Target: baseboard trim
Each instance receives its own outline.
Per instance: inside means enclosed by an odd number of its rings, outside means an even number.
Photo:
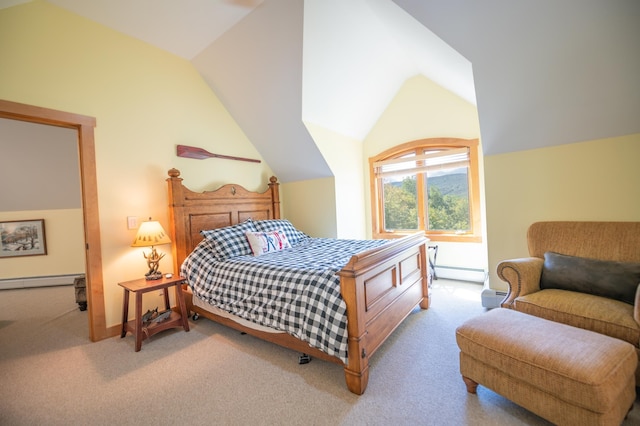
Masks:
[[[75,278],[84,276],[83,272],[77,274],[35,277],[27,277],[7,279],[0,279],[0,290],[42,287],[68,285],[73,285]]]

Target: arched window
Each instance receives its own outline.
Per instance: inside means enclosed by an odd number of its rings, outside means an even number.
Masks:
[[[478,139],[433,138],[414,141],[397,146],[369,159],[370,164],[373,238],[391,238],[423,229],[432,241],[458,241],[477,242],[481,241],[481,230],[478,155],[479,143]]]

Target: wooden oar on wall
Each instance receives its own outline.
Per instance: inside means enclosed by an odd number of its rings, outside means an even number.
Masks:
[[[186,158],[199,159],[216,158],[232,160],[259,163],[261,162],[261,160],[239,157],[216,154],[211,153],[201,148],[194,147],[182,145],[177,145],[177,156]]]

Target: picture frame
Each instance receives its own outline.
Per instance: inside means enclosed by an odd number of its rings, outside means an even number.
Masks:
[[[10,258],[28,256],[47,255],[44,219],[36,219],[33,220],[0,221],[0,258]]]

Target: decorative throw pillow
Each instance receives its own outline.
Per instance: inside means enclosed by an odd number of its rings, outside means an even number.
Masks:
[[[290,248],[291,246],[283,230],[279,229],[274,231],[266,232],[246,232],[246,236],[254,256],[258,256],[267,253],[280,251],[286,248]]]
[[[244,232],[257,232],[254,222],[250,220],[235,225],[209,230],[205,230],[201,231],[201,235],[209,242],[215,254],[216,259],[220,261],[233,257],[252,254],[252,251]]]
[[[289,242],[293,246],[295,246],[301,242],[309,238],[308,236],[295,228],[290,221],[283,219],[273,219],[269,220],[264,220],[256,221],[255,224],[258,231],[265,232],[274,231],[279,229],[283,230]]]
[[[545,253],[540,287],[568,290],[592,294],[620,301],[634,305],[636,290],[640,281],[640,263],[607,261],[564,255],[551,252]]]

